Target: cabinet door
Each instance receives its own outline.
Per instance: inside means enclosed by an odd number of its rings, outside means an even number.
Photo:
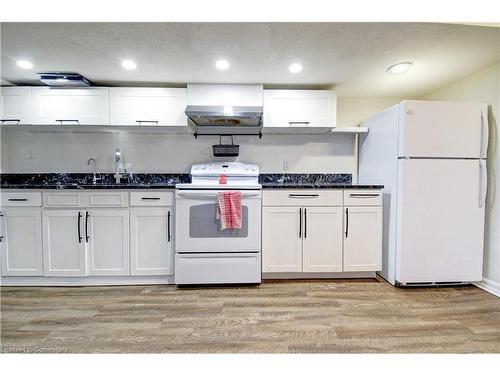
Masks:
[[[12,208],[2,210],[0,218],[1,254],[2,276],[39,276],[43,275],[42,255],[42,237],[41,208]]]
[[[43,210],[43,244],[44,276],[82,276],[86,275],[86,253],[84,233],[84,229],[85,211],[71,210]]]
[[[173,257],[172,248],[172,210],[167,208],[135,208],[130,211],[131,265],[131,275],[169,275],[173,274],[172,261]]]
[[[0,105],[0,124],[31,124],[31,87],[2,87],[0,90],[1,94]]]
[[[264,90],[264,127],[297,127],[301,128],[306,127],[335,127],[336,117],[336,96],[335,92],[328,90]]]
[[[344,271],[380,271],[382,267],[382,207],[368,206],[365,207],[361,206],[354,207],[350,206],[344,209],[345,220],[344,221]]]
[[[303,272],[342,272],[342,207],[304,207],[303,252]]]
[[[186,107],[187,99],[187,93],[185,88],[110,88],[110,125],[160,126],[187,126],[187,119],[184,112]]]
[[[88,275],[108,276],[115,275],[130,275],[129,258],[129,213],[128,209],[96,209],[87,211],[85,215],[84,226],[84,235],[87,246],[89,259],[88,266]]]
[[[32,120],[33,124],[44,125],[109,125],[109,101],[108,88],[62,89],[58,88],[36,87],[32,87]]]
[[[263,207],[262,212],[262,268],[263,272],[302,272],[302,236],[301,215],[302,209],[298,207]]]

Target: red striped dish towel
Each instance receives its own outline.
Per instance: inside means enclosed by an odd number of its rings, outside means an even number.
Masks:
[[[219,221],[221,226],[221,230],[230,229],[241,229],[242,225],[242,215],[241,192],[237,191],[226,191],[218,193],[217,215],[216,216]]]

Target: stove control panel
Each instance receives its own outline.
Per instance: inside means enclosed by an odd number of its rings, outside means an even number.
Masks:
[[[212,163],[195,164],[191,166],[191,176],[218,176],[222,174],[229,176],[259,176],[259,169],[258,165],[236,162],[216,162]]]

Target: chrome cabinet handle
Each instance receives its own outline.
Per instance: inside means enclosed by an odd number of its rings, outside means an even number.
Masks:
[[[8,201],[17,202],[25,202],[29,200],[26,198],[9,198]]]
[[[0,122],[2,124],[9,122],[15,122],[16,124],[20,124],[21,120],[19,119],[1,119]]]
[[[160,197],[141,197],[141,200],[160,200]]]
[[[143,123],[152,123],[157,124],[160,122],[156,120],[136,120],[136,124],[137,122],[140,126]]]
[[[289,121],[289,123],[290,125],[299,124],[309,125],[311,123],[308,121]]]
[[[319,194],[296,194],[290,193],[289,196],[291,198],[314,198],[319,197]]]
[[[379,197],[379,194],[373,193],[352,193],[351,192],[350,197],[363,198]]]
[[[62,119],[60,120],[55,120],[55,121],[60,123],[60,125],[63,125],[64,122],[76,122],[78,126],[79,124],[80,126],[79,120],[78,120]]]

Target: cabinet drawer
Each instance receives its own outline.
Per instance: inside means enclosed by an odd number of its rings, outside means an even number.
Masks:
[[[1,203],[2,207],[40,207],[42,202],[42,198],[41,193],[35,192],[1,192]]]
[[[349,190],[344,190],[344,206],[382,206],[382,190],[351,190],[347,189]]]
[[[329,190],[307,189],[302,189],[290,190],[285,190],[263,191],[263,206],[342,206],[342,190]]]
[[[89,197],[88,200],[90,207],[128,207],[128,192],[97,192],[95,193],[88,193]]]
[[[88,197],[85,193],[73,192],[51,192],[47,193],[43,193],[43,205],[47,207],[77,207],[86,206],[88,203]]]
[[[173,206],[173,192],[147,192],[131,192],[130,198],[130,202],[131,206]]]

